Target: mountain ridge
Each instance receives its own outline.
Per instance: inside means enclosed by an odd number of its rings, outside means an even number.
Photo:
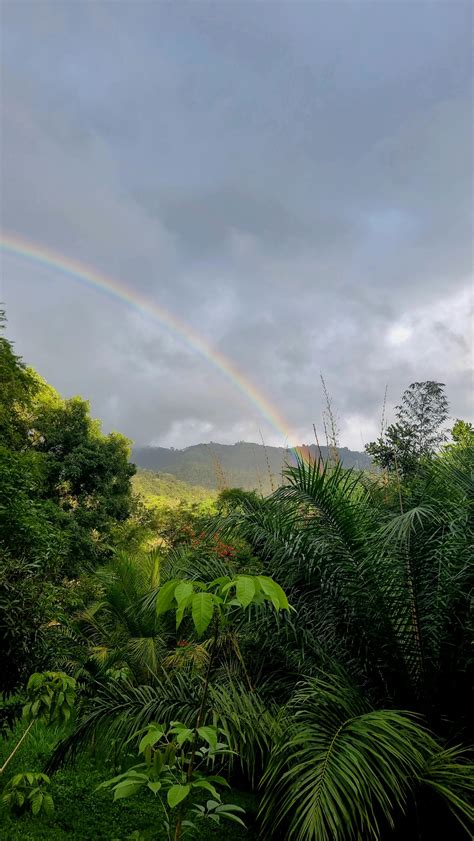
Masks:
[[[135,446],[132,451],[132,460],[138,467],[157,472],[168,473],[189,484],[215,490],[225,487],[241,487],[247,490],[260,490],[266,493],[281,483],[282,472],[286,464],[294,460],[291,451],[281,447],[275,447],[249,442],[241,441],[231,445],[213,442],[197,444],[181,449],[150,446]],[[372,461],[366,453],[351,450],[346,447],[339,447],[338,453],[343,466],[359,469],[368,469]],[[317,458],[318,448],[314,445],[301,445],[313,458]],[[323,445],[320,449],[323,460],[329,457],[330,449]]]

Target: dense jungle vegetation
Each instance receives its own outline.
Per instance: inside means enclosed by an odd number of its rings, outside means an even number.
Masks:
[[[170,506],[164,504],[163,482],[144,472],[137,481],[130,460],[130,442],[118,434],[104,435],[82,398],[63,399],[18,357],[4,335],[0,340],[0,643],[1,650],[0,835],[2,841],[108,840],[256,838],[326,841],[468,838],[472,831],[472,583],[474,433],[470,424],[456,420],[446,440],[448,405],[441,383],[412,383],[397,409],[397,420],[367,447],[376,469],[364,472],[344,468],[336,458],[300,460],[286,471],[284,484],[269,495],[229,488],[210,501],[173,492]]]

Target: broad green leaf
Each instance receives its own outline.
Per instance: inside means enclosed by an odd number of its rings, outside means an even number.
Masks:
[[[154,747],[155,744],[160,741],[164,734],[164,729],[154,728],[141,739],[139,746],[139,753],[141,753],[148,747]]]
[[[50,794],[46,793],[45,795],[44,793],[44,800],[43,805],[45,813],[49,816],[51,816],[54,811],[54,802],[52,797]]]
[[[180,626],[184,616],[185,611],[189,607],[193,594],[192,590],[189,595],[181,599],[176,612],[176,630],[178,630]]]
[[[188,785],[174,785],[169,788],[167,795],[167,801],[170,808],[174,808],[187,797],[190,791],[191,787],[187,784]]]
[[[269,577],[265,576],[258,576],[258,580],[265,594],[272,602],[276,610],[281,609],[289,610],[289,604],[285,593],[278,583]]]
[[[210,746],[214,752],[217,748],[217,732],[216,728],[209,726],[203,726],[198,728],[198,733]]]
[[[43,798],[44,796],[42,792],[36,789],[31,796],[31,807],[33,815],[37,815],[40,811],[43,803]]]
[[[148,774],[139,772],[133,769],[129,769],[126,773],[126,777],[129,781],[134,783],[139,782],[144,783],[148,781]]]
[[[176,740],[179,747],[180,747],[187,741],[191,741],[194,731],[191,729],[180,730]]]
[[[220,813],[225,812],[240,812],[244,814],[245,814],[245,810],[241,807],[238,806],[234,804],[220,804],[216,810]]]
[[[155,782],[148,782],[148,787],[156,796],[157,792],[161,789],[161,782],[157,781]]]
[[[132,782],[124,781],[116,786],[114,790],[114,801],[121,799],[127,798],[137,793],[142,787],[142,783],[136,782]]]
[[[212,619],[214,607],[213,595],[210,593],[201,592],[194,595],[192,601],[192,615],[193,621],[197,634],[200,635],[207,629]]]
[[[41,686],[44,681],[44,676],[40,673],[35,673],[30,676],[28,681],[27,688],[29,690]]]
[[[207,776],[206,779],[211,782],[215,782],[220,785],[230,788],[230,784],[229,783],[224,777],[217,775],[210,775],[212,776]]]
[[[243,608],[245,608],[250,605],[255,595],[256,589],[255,580],[249,576],[241,575],[236,576],[236,595]]]
[[[236,815],[233,812],[217,810],[219,817],[227,819],[239,824],[245,828],[247,828],[243,821]]]
[[[182,601],[189,598],[189,597],[193,592],[193,585],[191,581],[185,581],[180,582],[177,586],[174,594],[178,607]]]
[[[197,788],[204,789],[210,792],[216,800],[220,800],[220,794],[212,784],[205,780],[198,780],[192,783],[192,788]]]
[[[222,576],[215,579],[209,583],[208,588],[208,589],[212,589],[213,587],[218,586],[221,591],[223,587],[223,586],[229,583],[230,581],[229,577],[227,576]]]
[[[161,587],[158,594],[156,602],[156,611],[158,615],[162,614],[170,609],[174,599],[175,590],[179,582],[175,580],[170,580]]]

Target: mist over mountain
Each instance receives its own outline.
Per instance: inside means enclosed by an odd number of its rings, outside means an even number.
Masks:
[[[209,442],[178,449],[149,446],[137,446],[133,448],[132,459],[137,466],[149,470],[171,474],[188,483],[212,489],[229,486],[260,490],[266,493],[281,482],[282,471],[285,465],[294,461],[291,452],[282,447],[275,447],[249,442],[239,442],[233,445],[227,445]],[[341,462],[346,467],[365,469],[370,466],[372,460],[364,453],[350,450],[342,446],[338,451]],[[315,444],[305,448],[314,459],[318,456]],[[324,460],[329,456],[328,447],[321,447],[321,454]]]

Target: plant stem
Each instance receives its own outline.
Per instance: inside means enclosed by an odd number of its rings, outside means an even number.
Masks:
[[[195,755],[197,746],[198,730],[201,725],[207,696],[212,665],[217,645],[218,638],[219,624],[218,614],[216,614],[214,620],[214,636],[206,672],[204,686],[199,709],[194,729],[190,760],[187,772],[187,783],[191,781],[194,765]],[[180,804],[175,830],[174,841],[180,841],[181,837],[184,802]]]
[[[192,746],[190,763],[188,767],[187,777],[188,781],[191,779],[194,763],[195,754],[197,745],[198,730],[201,725],[208,692],[209,683],[211,670],[215,653],[217,647],[219,624],[218,615],[216,615],[214,621],[214,633],[213,642],[207,667],[202,697],[194,730]]]
[[[11,753],[10,754],[3,765],[0,769],[0,775],[4,772],[11,760],[18,750],[27,736],[33,726],[36,722],[36,719],[33,719],[28,726],[21,737]]]

